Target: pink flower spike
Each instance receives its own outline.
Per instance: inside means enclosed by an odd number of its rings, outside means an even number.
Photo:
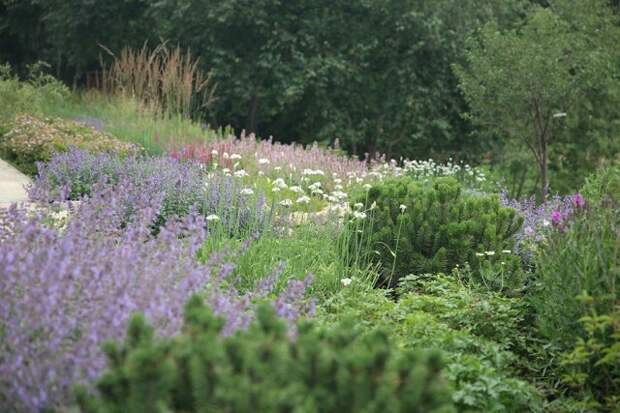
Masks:
[[[562,220],[562,216],[560,212],[556,210],[553,210],[551,214],[551,221],[554,226],[557,226],[561,224]]]
[[[584,207],[585,205],[585,200],[581,194],[580,193],[576,193],[573,197],[573,203],[574,207],[580,209]]]

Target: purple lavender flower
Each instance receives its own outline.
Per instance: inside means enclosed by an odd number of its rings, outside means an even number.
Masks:
[[[573,215],[577,209],[581,208],[585,205],[585,201],[579,193],[572,196],[556,196],[550,198],[542,204],[538,205],[534,197],[528,199],[518,200],[508,198],[505,192],[500,195],[500,201],[503,206],[510,207],[514,209],[525,218],[521,231],[516,234],[517,241],[516,250],[519,251],[524,242],[539,242],[544,239],[546,231],[551,224],[556,228],[563,228]]]
[[[229,254],[213,253],[207,263],[201,264],[195,256],[209,235],[204,217],[192,210],[183,218],[168,219],[154,236],[152,229],[166,207],[166,191],[156,191],[160,178],[143,175],[149,184],[138,183],[126,176],[119,176],[114,185],[105,180],[93,182],[89,193],[74,210],[65,228],[59,229],[49,224],[49,209],[43,208],[33,216],[26,209],[15,206],[0,212],[0,411],[34,411],[66,405],[71,399],[71,390],[76,383],[89,383],[100,374],[106,362],[100,347],[105,340],[122,340],[126,330],[126,322],[134,312],[142,312],[160,335],[171,336],[181,328],[184,302],[193,294],[202,294],[209,305],[226,320],[225,334],[247,327],[253,317],[254,292],[240,294],[230,280],[234,267]],[[291,321],[312,311],[304,297],[307,285],[294,284],[275,300],[287,311],[281,314]],[[260,284],[258,295],[265,296],[273,282]]]
[[[80,199],[92,194],[94,189],[106,186],[111,190],[125,193],[126,203],[123,213],[128,220],[137,209],[133,206],[141,197],[150,196],[160,199],[162,204],[157,210],[159,214],[154,226],[160,226],[172,217],[188,215],[191,211],[196,211],[205,217],[212,214],[219,216],[226,231],[231,234],[259,230],[270,223],[264,210],[265,200],[261,194],[257,199],[241,195],[242,187],[232,177],[218,176],[207,177],[201,166],[195,162],[181,162],[168,157],[153,158],[137,156],[121,157],[107,153],[94,154],[73,148],[67,152],[54,155],[49,163],[38,165],[38,175],[29,189],[29,200],[46,203]]]

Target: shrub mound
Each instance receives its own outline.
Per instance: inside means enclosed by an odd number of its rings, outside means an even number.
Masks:
[[[15,116],[10,129],[0,139],[0,155],[11,161],[21,170],[25,173],[32,175],[36,173],[36,162],[49,161],[54,153],[66,151],[73,146],[95,152],[113,152],[123,154],[140,153],[140,148],[133,144],[123,142],[103,132],[98,131],[92,127],[76,122],[64,120],[57,118],[41,118],[25,114]]]
[[[353,216],[362,217],[368,216],[369,223],[361,230],[354,224],[355,235],[351,237],[358,245],[360,238],[368,240],[374,259],[382,265],[382,283],[393,287],[402,276],[413,273],[449,273],[455,266],[468,264],[475,269],[484,261],[502,261],[508,270],[514,270],[519,265],[517,257],[501,252],[511,250],[514,246],[514,235],[519,229],[523,220],[513,209],[502,207],[497,196],[486,195],[464,196],[458,181],[451,177],[434,179],[430,184],[418,183],[407,177],[391,180],[373,187],[353,201],[353,208],[366,211]]]
[[[275,317],[274,311],[268,306],[258,307],[257,319],[247,331],[224,338],[220,333],[224,321],[213,316],[200,299],[192,299],[186,307],[184,333],[168,341],[154,341],[151,328],[139,317],[132,319],[124,345],[110,344],[106,347],[109,369],[99,382],[97,395],[88,395],[82,390],[78,399],[82,411],[91,413],[160,411],[179,412],[227,411],[236,412],[453,412],[451,394],[440,375],[441,363],[437,353],[399,351],[384,332],[376,330],[363,335],[352,324],[344,323],[329,329],[320,329],[308,322],[298,323],[298,335],[293,342],[287,337],[285,325]]]

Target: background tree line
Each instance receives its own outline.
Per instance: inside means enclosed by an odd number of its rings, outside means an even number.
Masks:
[[[534,161],[523,137],[528,131],[527,111],[518,100],[524,96],[502,92],[523,90],[527,81],[559,68],[551,61],[563,53],[576,53],[575,60],[587,65],[590,56],[597,55],[597,70],[580,77],[578,67],[570,67],[556,76],[565,84],[579,85],[577,93],[543,90],[552,95],[551,103],[570,97],[572,108],[553,135],[555,141],[546,154],[553,190],[563,191],[580,185],[575,169],[589,171],[603,158],[613,158],[618,146],[620,40],[618,36],[618,0],[415,0],[121,0],[104,2],[95,0],[3,0],[0,4],[0,61],[7,61],[23,73],[27,64],[40,59],[51,63],[56,76],[75,86],[85,85],[86,72],[100,68],[101,43],[114,52],[126,46],[140,47],[147,41],[154,46],[161,38],[191,50],[218,85],[217,100],[203,120],[215,126],[228,125],[287,142],[340,142],[343,149],[356,155],[386,153],[389,157],[444,158],[451,156],[470,161],[492,160],[505,174],[514,193],[525,194],[540,186],[538,168],[528,168]],[[545,48],[534,48],[542,41],[534,25],[547,24],[531,17],[543,8],[563,23],[551,27],[546,39],[558,38],[553,45],[563,49],[560,53],[550,53],[545,65]],[[516,63],[490,50],[498,46],[512,48],[506,53],[519,61],[521,72],[513,72]],[[538,56],[540,64],[529,67],[528,60]],[[534,87],[553,87],[548,81]],[[554,115],[564,109],[549,107]],[[577,38],[587,40],[574,47]]]

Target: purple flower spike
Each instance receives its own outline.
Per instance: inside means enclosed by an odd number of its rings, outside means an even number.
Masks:
[[[573,197],[572,202],[573,200],[573,204],[576,209],[581,209],[585,207],[585,200],[581,194],[580,193],[576,193]]]

